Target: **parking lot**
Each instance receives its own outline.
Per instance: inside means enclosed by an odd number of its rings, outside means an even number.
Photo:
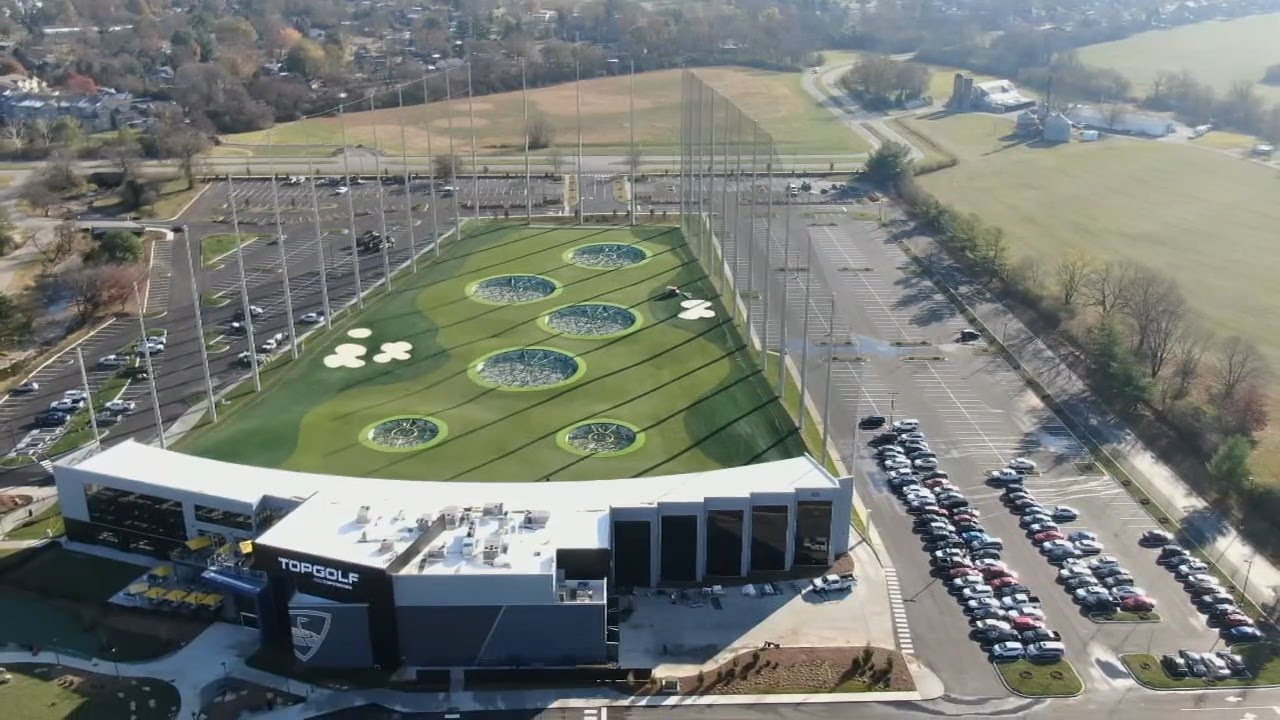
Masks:
[[[754,265],[753,325],[773,349],[784,344],[792,362],[800,364],[807,340],[808,393],[818,403],[828,395],[824,382],[829,362],[832,437],[856,481],[892,559],[915,651],[952,686],[1002,692],[955,598],[945,590],[947,579],[933,575],[920,538],[866,444],[876,433],[856,430],[856,418],[877,413],[891,420],[918,417],[930,447],[955,489],[978,511],[985,533],[1003,540],[1002,558],[1032,594],[1039,596],[1049,628],[1061,632],[1068,654],[1088,686],[1105,685],[1125,676],[1116,658],[1122,652],[1209,648],[1218,639],[1172,574],[1155,564],[1155,553],[1137,546],[1140,535],[1158,525],[1112,478],[1096,473],[1084,448],[1002,359],[978,343],[959,343],[959,332],[968,326],[951,303],[926,280],[889,237],[890,228],[865,220],[866,209],[824,205],[792,209],[790,251],[785,253],[784,216],[774,215],[767,263],[763,262],[767,222],[742,208],[740,234],[755,238],[756,252],[726,249],[740,286],[747,282],[747,267]],[[1077,531],[1095,532],[1105,555],[1112,555],[1133,577],[1133,583],[1156,601],[1160,623],[1095,623],[1058,582],[1058,567],[1049,563],[1001,499],[1001,489],[985,482],[986,475],[1018,457],[1033,459],[1039,470],[1025,480],[1026,489],[1042,506],[1069,505],[1080,512],[1077,520],[1058,523],[1064,536]],[[817,275],[810,293],[807,339],[801,336],[805,291],[810,267]],[[784,284],[788,298],[784,330],[781,296]],[[799,238],[812,240],[812,259]]]

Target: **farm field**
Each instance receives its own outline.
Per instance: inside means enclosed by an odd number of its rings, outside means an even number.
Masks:
[[[797,456],[804,452],[800,437],[718,303],[713,318],[681,319],[679,299],[657,299],[672,284],[698,298],[715,296],[676,227],[648,226],[631,229],[536,227],[496,223],[479,225],[417,274],[402,276],[396,289],[345,320],[297,362],[269,366],[261,395],[243,395],[227,417],[184,441],[179,450],[206,457],[303,471],[407,479],[496,481],[593,479],[692,472]],[[604,266],[589,258],[600,251]]]
[[[699,68],[698,73],[760,122],[763,129],[773,134],[783,154],[861,153],[869,150],[862,139],[807,96],[801,85],[801,73],[784,73],[733,67]],[[376,131],[378,148],[395,155],[405,146],[410,154],[426,155],[429,135],[433,154],[447,153],[450,134],[448,116],[452,113],[454,150],[458,154],[469,154],[471,139],[466,98],[423,106],[351,113],[345,118],[348,145],[373,146]],[[635,80],[636,141],[647,155],[670,154],[676,151],[679,129],[679,69],[636,74]],[[624,75],[582,81],[583,147],[594,155],[620,153],[629,139],[629,79]],[[523,148],[522,94],[517,91],[474,98],[476,153],[487,155],[519,154]],[[328,117],[283,124],[271,130],[271,155],[296,155],[309,152],[305,146],[327,153],[342,145],[340,119]],[[576,96],[574,82],[529,90],[530,110],[548,118],[554,128],[554,144],[567,154],[576,150]],[[217,153],[226,156],[245,152],[267,155],[267,131],[228,135]],[[405,122],[405,143],[401,145],[400,123]]]
[[[920,177],[921,184],[941,199],[1002,227],[1016,255],[1036,257],[1044,266],[1073,248],[1098,257],[1123,257],[1149,265],[1176,278],[1198,315],[1220,335],[1240,334],[1255,341],[1276,367],[1280,367],[1280,340],[1270,330],[1280,316],[1280,297],[1273,279],[1280,270],[1280,258],[1273,249],[1275,230],[1280,224],[1280,207],[1272,201],[1280,187],[1280,179],[1273,169],[1215,151],[1177,144],[1112,137],[1099,142],[1047,147],[1000,140],[1013,129],[1010,122],[981,115],[955,115],[907,122],[961,158],[958,166]],[[1280,441],[1270,436],[1262,446],[1257,468],[1261,477],[1275,477],[1280,469]]]
[[[1159,71],[1177,71],[1188,69],[1200,80],[1209,84],[1221,95],[1237,80],[1250,81],[1267,104],[1280,102],[1280,86],[1262,85],[1260,81],[1266,67],[1280,61],[1280,48],[1275,41],[1280,29],[1280,12],[1221,21],[1200,22],[1171,29],[1146,32],[1122,40],[1083,47],[1078,52],[1086,64],[1114,68],[1130,79],[1134,95],[1144,95],[1150,92],[1151,81]]]

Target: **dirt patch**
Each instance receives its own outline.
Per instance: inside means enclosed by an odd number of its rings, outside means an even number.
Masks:
[[[32,497],[28,495],[16,494],[4,494],[0,496],[0,515],[15,509],[22,508],[30,505],[32,501]]]
[[[762,649],[741,654],[716,669],[677,679],[681,694],[722,695],[832,692],[902,691],[915,688],[904,658],[896,651],[879,648],[784,648]],[[647,687],[657,693],[656,682]]]

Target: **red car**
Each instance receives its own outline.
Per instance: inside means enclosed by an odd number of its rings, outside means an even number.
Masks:
[[[977,569],[970,567],[962,567],[949,570],[948,577],[952,579],[969,576],[979,575],[980,573]]]
[[[1010,585],[1018,584],[1019,581],[1017,577],[1007,576],[1003,576],[989,581],[990,587],[997,588],[1004,587]]]
[[[981,573],[985,579],[991,580],[996,578],[1005,577],[1016,577],[1016,574],[1007,569],[1007,567],[992,567],[988,566],[981,568]]]
[[[1023,632],[1029,630],[1040,629],[1045,627],[1044,622],[1037,618],[1029,616],[1016,616],[1009,621],[1013,629],[1019,632]]]
[[[1036,544],[1043,544],[1055,540],[1064,540],[1065,536],[1060,531],[1050,530],[1035,535],[1033,539]]]
[[[1221,627],[1226,628],[1245,626],[1251,626],[1253,623],[1251,619],[1245,615],[1241,614],[1232,614],[1224,617],[1219,623]]]
[[[958,523],[964,522],[965,523],[977,523],[978,521],[977,517],[971,514],[965,513],[960,513],[955,515],[952,519],[953,522]]]
[[[1145,596],[1133,596],[1125,599],[1120,603],[1123,610],[1135,612],[1148,612],[1154,610],[1155,606],[1154,600]]]

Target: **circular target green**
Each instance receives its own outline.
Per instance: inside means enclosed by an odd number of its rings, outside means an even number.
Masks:
[[[358,438],[363,445],[372,449],[384,452],[406,452],[422,450],[431,447],[444,439],[448,431],[447,425],[442,421],[432,417],[413,415],[404,415],[383,419],[365,426],[360,432]]]
[[[556,442],[562,449],[575,454],[591,457],[614,457],[627,454],[640,449],[645,443],[645,433],[638,427],[630,423],[610,418],[596,418],[576,424],[557,433]]]

